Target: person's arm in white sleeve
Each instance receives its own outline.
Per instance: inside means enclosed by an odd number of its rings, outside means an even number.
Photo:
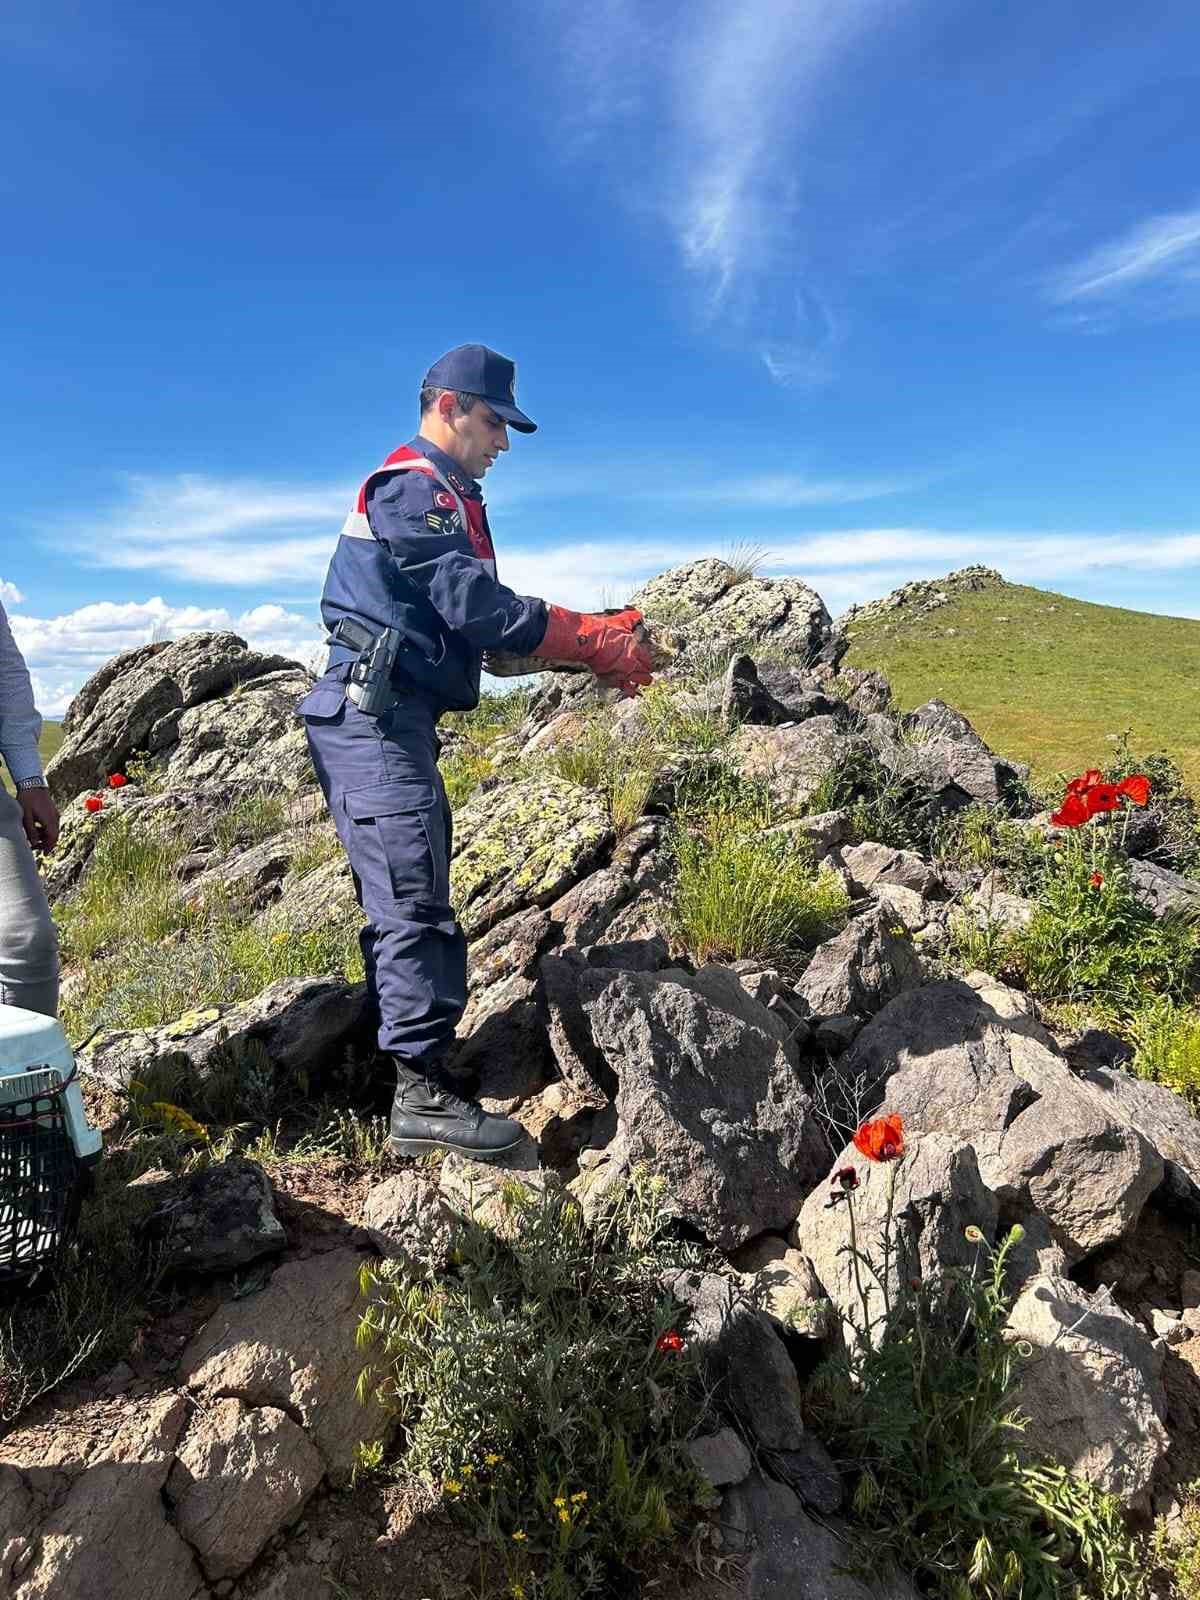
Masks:
[[[4,609],[0,604],[0,750],[15,783],[43,775],[38,743],[42,728],[42,720],[35,707],[31,681],[26,665],[11,631]]]

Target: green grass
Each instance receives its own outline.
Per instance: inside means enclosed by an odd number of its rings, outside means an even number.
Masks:
[[[936,696],[964,713],[995,750],[1031,764],[1036,779],[1080,771],[1104,758],[1105,738],[1128,728],[1136,749],[1165,751],[1176,759],[1193,787],[1200,782],[1200,708],[1193,688],[1200,670],[1200,622],[1093,604],[1026,586],[1009,585],[955,596],[944,607],[909,622],[900,610],[848,629],[852,642],[847,665],[881,670],[890,681],[897,703],[906,710]]]
[[[57,722],[45,721],[39,741],[39,754],[44,767],[61,746],[64,738],[61,724]],[[14,792],[14,786],[6,767],[2,767],[3,784],[9,793]]]

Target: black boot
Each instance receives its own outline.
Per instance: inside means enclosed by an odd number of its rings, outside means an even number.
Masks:
[[[513,1149],[525,1136],[524,1130],[517,1122],[485,1113],[480,1105],[457,1094],[439,1064],[408,1063],[396,1057],[397,1083],[390,1119],[390,1149],[396,1155],[416,1155],[444,1147],[483,1161]]]

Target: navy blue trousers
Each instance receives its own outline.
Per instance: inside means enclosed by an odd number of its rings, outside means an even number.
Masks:
[[[449,902],[452,819],[437,761],[440,749],[432,707],[420,697],[407,698],[381,718],[366,717],[345,695],[346,668],[334,669],[299,704],[296,714],[304,719],[313,764],[352,870],[357,898],[368,920],[360,937],[369,993],[377,1014],[379,1049],[412,1060],[430,1059],[445,1051],[466,1004],[466,942]]]

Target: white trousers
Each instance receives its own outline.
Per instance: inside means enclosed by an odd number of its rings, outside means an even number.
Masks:
[[[0,786],[0,1002],[55,1016],[58,997],[58,939],[32,851],[23,830],[21,806]]]

